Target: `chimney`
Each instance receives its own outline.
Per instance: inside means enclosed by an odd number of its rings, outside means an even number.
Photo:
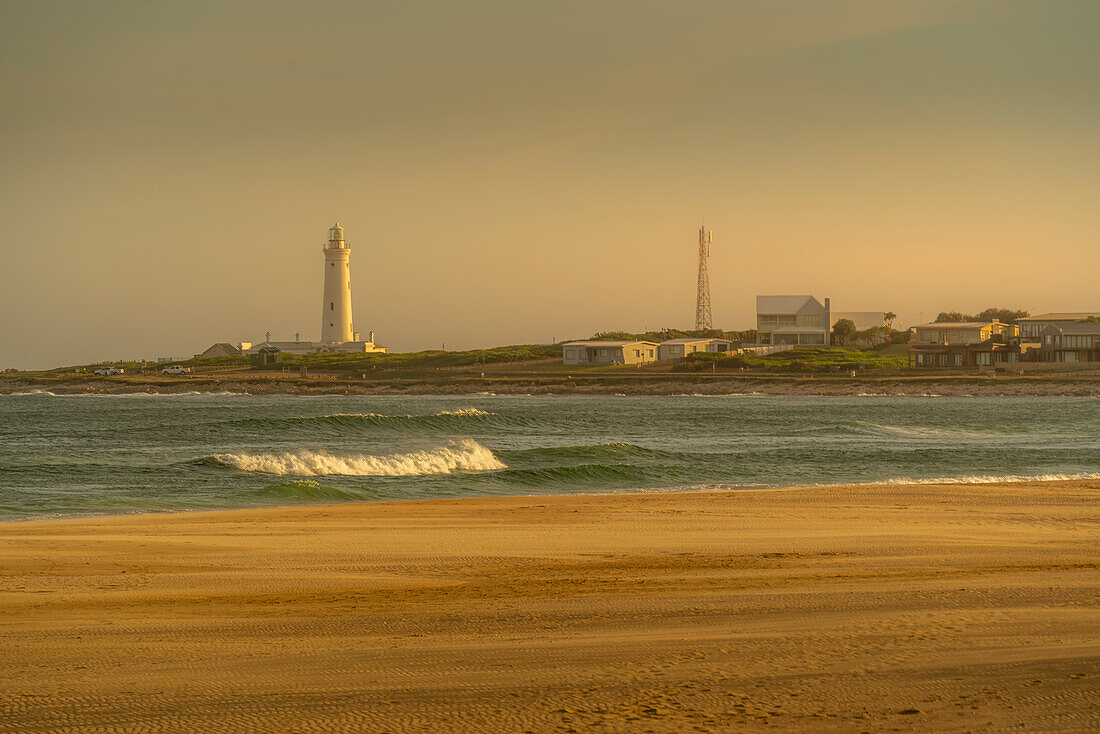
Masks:
[[[826,346],[831,345],[831,330],[832,326],[831,319],[831,301],[829,297],[824,298],[825,317],[824,321],[825,329],[825,333],[824,342]]]

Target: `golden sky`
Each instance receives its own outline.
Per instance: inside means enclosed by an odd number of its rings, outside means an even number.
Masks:
[[[715,325],[732,329],[752,327],[755,295],[806,293],[831,298],[834,310],[893,310],[907,326],[942,310],[976,311],[994,305],[1041,311],[1100,310],[1100,3],[1077,0],[841,0],[489,2],[37,2],[0,2],[0,367],[41,367],[111,358],[188,356],[214,341],[319,338],[324,237],[337,218],[351,240],[355,327],[395,350],[460,348],[583,337],[602,330],[692,326],[698,225],[715,231],[711,272]]]

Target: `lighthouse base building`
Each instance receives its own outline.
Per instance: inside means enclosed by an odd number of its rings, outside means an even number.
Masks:
[[[237,345],[235,353],[249,355],[258,353],[262,350],[297,354],[330,353],[388,353],[388,349],[375,343],[373,331],[368,332],[368,337],[365,341],[354,327],[351,294],[350,271],[350,258],[351,244],[345,240],[343,228],[337,222],[329,231],[329,240],[322,246],[325,258],[321,332],[321,341],[302,341],[297,333],[294,341],[272,341],[270,332],[266,334],[264,341],[259,343],[241,342]],[[233,345],[216,345],[195,357],[210,356],[215,347],[228,347]]]

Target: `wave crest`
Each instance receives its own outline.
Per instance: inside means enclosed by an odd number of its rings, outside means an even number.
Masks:
[[[468,439],[433,449],[379,456],[362,454],[340,456],[328,453],[303,450],[275,453],[249,454],[217,454],[212,458],[220,463],[243,471],[284,476],[314,476],[335,475],[358,476],[412,476],[491,471],[508,468],[489,449],[475,441]]]

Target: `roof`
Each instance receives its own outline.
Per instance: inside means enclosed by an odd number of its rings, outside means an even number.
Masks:
[[[1100,334],[1100,322],[1076,322],[1057,326],[1050,324],[1044,332],[1051,331],[1064,334]]]
[[[1018,318],[1017,322],[1025,321],[1029,322],[1044,321],[1080,321],[1092,317],[1096,317],[1100,318],[1100,312],[1053,312],[1039,315]]]
[[[578,341],[566,343],[562,346],[610,347],[621,347],[633,345],[644,344],[654,346],[658,346],[656,342],[628,340],[612,340],[608,341]]]
[[[811,295],[758,296],[756,298],[757,306],[756,313],[775,314],[797,313],[811,301],[817,302],[815,298]]]
[[[994,322],[930,322],[932,323],[920,324],[913,327],[918,329],[922,328],[953,329],[978,329],[991,326]]]
[[[680,338],[665,340],[659,343],[662,345],[673,344],[707,343],[714,341],[728,341],[715,338],[704,337],[702,338]]]

